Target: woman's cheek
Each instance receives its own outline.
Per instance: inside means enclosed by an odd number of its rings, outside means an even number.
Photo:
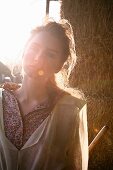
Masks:
[[[32,63],[33,61],[33,59],[35,54],[31,51],[27,53],[26,53],[23,58],[23,61],[27,63]]]

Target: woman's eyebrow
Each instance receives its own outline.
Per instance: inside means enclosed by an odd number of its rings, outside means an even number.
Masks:
[[[59,53],[59,51],[54,49],[50,48],[47,47],[47,50],[53,52],[57,54]],[[36,46],[41,47],[41,46],[39,43],[35,42],[31,45],[38,47]]]
[[[46,49],[55,53],[59,53],[59,51],[54,49],[48,48]]]

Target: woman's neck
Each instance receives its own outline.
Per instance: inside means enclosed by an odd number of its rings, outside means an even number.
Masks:
[[[33,79],[29,77],[24,77],[23,79],[22,86],[18,89],[16,93],[18,98],[19,98],[20,101],[24,101],[28,102],[37,101],[37,103],[45,100],[49,97],[48,96],[46,85],[47,82],[43,80],[43,81],[38,80],[37,82],[36,79]]]

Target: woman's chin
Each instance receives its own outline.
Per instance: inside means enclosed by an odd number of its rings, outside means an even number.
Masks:
[[[44,81],[45,77],[44,75],[36,74],[38,73],[27,72],[26,74],[25,72],[25,77],[30,77],[28,78],[38,81],[36,80]]]
[[[29,74],[28,76],[33,79],[37,79],[35,80],[41,79],[39,80],[44,79],[44,76],[41,76],[37,74]]]

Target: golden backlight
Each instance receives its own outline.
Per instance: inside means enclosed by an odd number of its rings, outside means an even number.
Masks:
[[[0,0],[0,20],[1,24],[0,29],[0,61],[1,61],[7,64],[9,63],[12,64],[16,62],[19,57],[21,58],[21,54],[26,41],[29,35],[30,30],[36,26],[41,24],[46,14],[46,0]],[[57,1],[51,1],[50,4],[50,11],[49,16],[55,18],[53,19],[58,20],[60,15],[59,11],[60,7],[60,3]]]

